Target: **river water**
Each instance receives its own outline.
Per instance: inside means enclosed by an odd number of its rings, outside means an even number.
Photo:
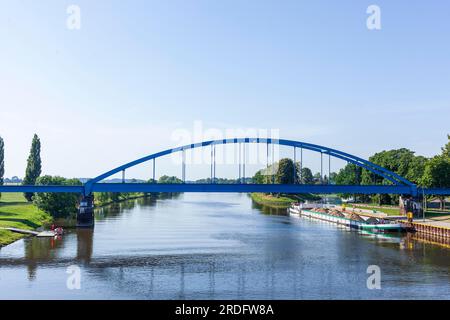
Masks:
[[[450,249],[405,237],[387,237],[364,234],[338,227],[332,224],[286,215],[286,210],[273,210],[255,205],[247,194],[200,194],[186,193],[163,199],[139,199],[99,209],[94,230],[71,230],[61,239],[28,238],[0,249],[0,299],[404,299],[450,299]],[[381,272],[380,281],[381,289],[367,289],[368,265],[377,265]]]

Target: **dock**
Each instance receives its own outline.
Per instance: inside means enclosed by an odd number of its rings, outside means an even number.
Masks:
[[[41,231],[41,232],[23,229],[9,227],[1,228],[1,229],[6,230],[17,233],[23,234],[40,237],[53,237],[57,235],[56,232],[52,231]]]
[[[427,219],[420,221],[407,222],[405,221],[398,221],[401,223],[409,230],[419,233],[435,236],[442,238],[450,238],[450,223],[441,221],[437,221]]]
[[[17,233],[23,234],[27,234],[31,235],[36,236],[40,233],[36,231],[22,229],[9,227],[5,227],[7,228],[2,228],[2,229]]]
[[[335,208],[342,212],[350,213],[354,213],[360,216],[369,217],[387,220],[401,224],[405,229],[416,234],[419,237],[432,237],[432,241],[436,243],[446,243],[450,244],[450,215],[425,219],[414,219],[413,222],[408,222],[405,216],[390,216],[385,213],[377,211],[357,208],[344,208],[341,206],[335,206]]]
[[[424,233],[416,232],[418,233],[408,233],[408,239],[418,241],[422,243],[442,246],[447,248],[450,249],[450,237],[446,237],[440,236]]]
[[[450,240],[450,215],[445,216],[437,218],[425,219],[416,219],[411,222],[405,221],[406,217],[402,216],[390,216],[384,213],[378,212],[374,212],[370,210],[355,208],[346,208],[346,212],[353,212],[359,215],[363,216],[379,218],[395,221],[402,224],[407,230],[420,234],[432,236],[437,237],[437,239],[441,239],[445,238]],[[339,208],[342,210],[342,206],[336,206]]]

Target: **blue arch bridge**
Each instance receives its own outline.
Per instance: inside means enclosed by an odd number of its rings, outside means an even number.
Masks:
[[[396,194],[406,196],[417,197],[425,195],[450,195],[450,189],[442,189],[422,188],[395,173],[376,164],[353,155],[334,149],[314,144],[292,140],[265,138],[236,138],[207,141],[173,148],[149,155],[122,165],[87,181],[84,185],[78,186],[48,185],[12,185],[0,186],[0,192],[21,192],[38,193],[42,192],[61,193],[79,193],[81,198],[78,216],[79,225],[93,225],[93,192],[144,192],[148,193],[157,192],[231,192],[246,193],[253,192],[298,194],[302,193],[325,194],[339,193],[356,194]],[[302,173],[301,166],[303,162],[303,150],[309,150],[320,154],[321,166],[321,177],[323,177],[324,157],[328,160],[328,172],[330,172],[330,162],[332,157],[351,163],[387,180],[392,184],[386,185],[337,185],[328,183],[312,185],[298,183],[290,184],[279,184],[271,183],[263,184],[245,183],[245,160],[239,166],[239,183],[233,184],[216,184],[216,145],[239,144],[239,153],[243,144],[243,152],[245,157],[245,145],[253,143],[266,144],[267,167],[269,167],[269,145],[277,145],[291,147],[293,151],[293,159],[296,164],[298,151],[300,151],[300,169],[298,175]],[[147,183],[125,183],[125,173],[127,169],[149,161],[153,161],[153,182],[155,179],[156,159],[174,153],[182,153],[182,184]],[[185,159],[185,151],[196,148],[210,148],[211,162],[210,172],[211,176],[210,183],[185,183],[186,170]],[[118,173],[122,173],[122,183],[109,183],[101,182]],[[294,177],[297,176],[296,167],[294,165]],[[241,155],[238,156],[241,162]]]

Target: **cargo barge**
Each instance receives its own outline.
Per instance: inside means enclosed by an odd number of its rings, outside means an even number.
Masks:
[[[293,204],[288,210],[291,215],[298,215],[342,225],[353,229],[362,230],[371,232],[392,233],[405,232],[406,230],[404,226],[400,223],[391,221],[381,218],[369,217],[357,214],[353,212],[342,212],[335,209],[331,206],[320,204]]]

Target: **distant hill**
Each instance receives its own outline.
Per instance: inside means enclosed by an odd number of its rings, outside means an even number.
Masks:
[[[16,176],[11,177],[13,178],[5,178],[4,181],[5,184],[17,184],[22,183],[22,179],[21,179]]]
[[[118,178],[114,178],[114,179],[103,180],[102,183],[121,183],[123,182],[122,179]],[[147,181],[140,179],[125,179],[125,183],[143,183],[147,182]]]

